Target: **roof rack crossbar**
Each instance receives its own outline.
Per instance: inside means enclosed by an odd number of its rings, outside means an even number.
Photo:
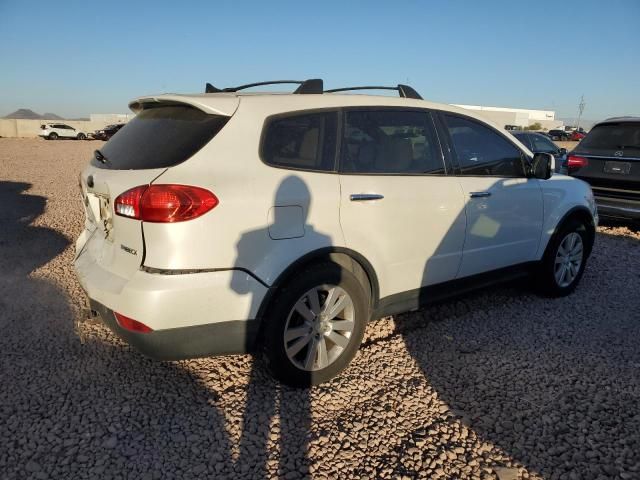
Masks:
[[[258,86],[280,84],[297,84],[299,85],[293,93],[298,94],[319,94],[323,93],[323,83],[322,79],[309,79],[305,80],[281,80],[258,82],[234,87],[230,87],[219,89],[208,83],[206,84],[205,93],[234,92]]]
[[[419,99],[422,100],[422,97],[411,87],[407,85],[399,84],[395,87],[383,86],[365,86],[349,87],[333,89],[325,90],[324,93],[331,93],[344,91],[365,90],[394,90],[399,92],[399,96],[405,98]]]

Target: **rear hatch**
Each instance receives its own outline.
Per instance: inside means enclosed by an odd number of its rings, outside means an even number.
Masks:
[[[590,183],[596,196],[636,200],[640,200],[640,121],[614,121],[597,124],[568,156],[568,161],[571,175]]]
[[[168,169],[187,160],[208,143],[227,123],[229,116],[205,111],[192,105],[173,101],[163,102],[160,98],[146,103],[138,101],[135,105],[140,112],[95,154],[88,167],[81,173],[80,184],[86,216],[84,243],[78,243],[78,256],[88,256],[105,271],[127,279],[139,268],[144,259],[144,242],[143,221],[114,214],[114,205],[118,196],[136,187],[150,185]]]

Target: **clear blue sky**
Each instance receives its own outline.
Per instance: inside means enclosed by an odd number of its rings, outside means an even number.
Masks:
[[[616,114],[640,114],[640,0],[472,1],[292,1],[228,2],[204,1],[148,2],[131,0],[61,1],[0,0],[0,116],[22,107],[72,117],[93,113],[126,112],[128,100],[138,95],[163,92],[200,92],[207,81],[221,87],[261,80],[322,77],[327,88],[363,84],[394,84],[408,82],[427,99],[443,102],[548,109],[556,110],[560,117],[575,117],[580,94],[586,95],[585,118],[596,120]]]

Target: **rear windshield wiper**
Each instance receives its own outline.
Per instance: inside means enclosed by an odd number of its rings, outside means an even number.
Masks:
[[[619,145],[615,148],[624,149],[640,149],[640,145]]]
[[[109,160],[107,158],[100,150],[96,149],[94,152],[94,158],[104,164],[110,163],[109,162]]]

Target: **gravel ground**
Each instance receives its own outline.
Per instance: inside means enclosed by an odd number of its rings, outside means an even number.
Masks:
[[[373,322],[351,367],[338,380],[310,390],[296,391],[275,384],[249,355],[163,363],[152,361],[131,350],[99,323],[83,323],[80,337],[74,326],[84,298],[72,270],[73,242],[82,228],[81,208],[76,177],[99,142],[0,139],[0,458],[0,478],[279,478],[565,478],[569,479],[640,478],[640,231],[622,226],[599,227],[595,248],[580,286],[571,297],[554,300],[537,298],[524,284],[509,285],[416,312]]]

